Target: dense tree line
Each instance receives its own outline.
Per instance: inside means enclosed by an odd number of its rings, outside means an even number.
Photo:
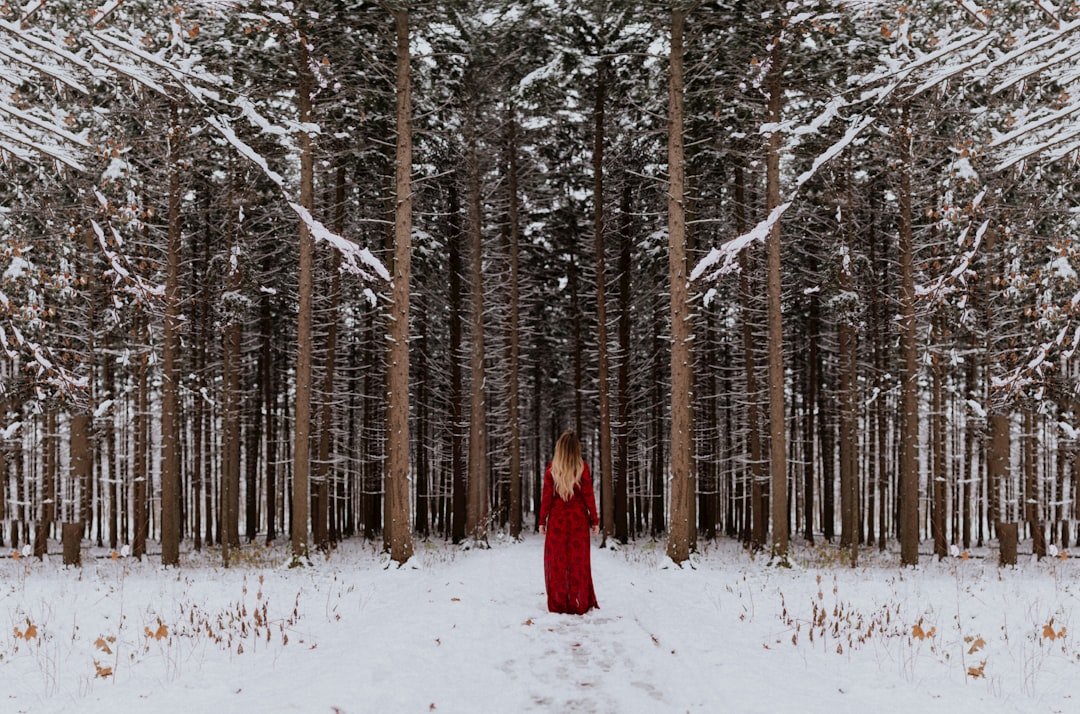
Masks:
[[[599,487],[604,539],[666,538],[671,558],[683,562],[704,538],[731,537],[786,558],[789,540],[838,542],[849,554],[899,541],[902,563],[915,564],[923,540],[940,556],[997,538],[999,526],[1018,524],[1037,554],[1075,542],[1078,532],[1076,255],[1080,201],[1075,184],[1079,8],[1049,3],[883,3],[752,0],[647,4],[600,0],[433,2],[84,3],[73,1],[0,7],[0,155],[7,180],[0,189],[0,516],[3,544],[43,551],[62,523],[81,523],[85,539],[142,556],[157,541],[165,564],[177,564],[181,545],[221,547],[224,563],[242,542],[289,540],[297,557],[353,536],[380,541],[397,562],[409,559],[415,537],[482,545],[497,530],[516,538],[533,524],[544,466],[558,434],[569,427],[581,435]]]

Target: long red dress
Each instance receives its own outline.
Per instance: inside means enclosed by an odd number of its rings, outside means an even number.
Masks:
[[[599,522],[589,467],[585,464],[581,480],[570,499],[565,501],[556,494],[550,463],[545,472],[539,523],[547,528],[544,558],[545,578],[549,611],[558,613],[583,614],[590,609],[598,606],[591,575],[590,548],[590,527]]]

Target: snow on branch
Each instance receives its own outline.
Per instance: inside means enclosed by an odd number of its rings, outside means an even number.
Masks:
[[[123,264],[128,261],[126,257],[110,249],[107,244],[104,231],[96,221],[90,220],[91,226],[106,257],[112,269],[116,282],[124,281],[127,291],[144,299],[154,298],[163,299],[165,295],[165,287],[161,285],[153,285]],[[120,244],[121,238],[115,228],[110,226],[114,239]],[[105,201],[104,197],[95,188],[95,193],[100,201]]]
[[[932,283],[928,286],[916,286],[916,298],[940,299],[951,290],[951,285],[956,282],[964,284],[972,261],[976,256],[985,234],[990,224],[989,218],[980,225],[973,240],[972,247],[954,258],[955,266],[948,274],[942,274]],[[958,243],[962,246],[970,229],[965,226],[958,239]],[[973,204],[978,204],[986,193],[985,188],[973,202]]]
[[[59,126],[47,122],[14,107],[0,99],[0,111],[44,131],[54,134],[72,143],[85,148],[90,148],[90,144],[85,137],[85,132],[80,135],[74,134]]]
[[[994,168],[995,172],[1003,171],[1049,148],[1065,142],[1080,138],[1080,127],[1074,127],[1072,131],[1064,131],[1049,138],[1033,146],[1023,147],[1009,156]],[[1065,150],[1058,158],[1069,153]]]
[[[0,55],[18,64],[22,65],[51,78],[72,89],[86,95],[90,94],[88,89],[61,67],[37,61],[17,50],[27,49],[19,43],[13,47],[9,47],[4,44],[0,44]]]
[[[1019,137],[1030,132],[1040,129],[1047,125],[1059,120],[1067,117],[1074,113],[1080,111],[1080,101],[1040,118],[1036,120],[1022,125],[1013,130],[1008,133],[996,138],[988,144],[988,148],[994,148],[1010,142]]]
[[[370,274],[359,266],[364,265],[372,270],[385,281],[389,282],[391,278],[389,273],[381,261],[369,251],[366,247],[362,248],[354,242],[343,237],[326,228],[321,222],[311,216],[310,212],[300,204],[290,201],[289,204],[311,231],[314,238],[326,242],[340,252],[346,263],[345,268],[369,281],[373,278]]]
[[[991,72],[1010,63],[1017,58],[1028,55],[1041,48],[1065,37],[1080,28],[1080,20],[1076,20],[1061,28],[1056,32],[1045,35],[1019,47],[1007,53],[990,63],[987,70]],[[992,93],[996,93],[1003,88],[993,88]]]
[[[34,46],[50,55],[59,57],[93,74],[93,67],[88,61],[53,42],[39,37],[31,31],[26,31],[17,24],[6,21],[0,19],[0,29],[17,37],[27,44]]]
[[[1055,51],[1062,49],[1060,53],[1052,56],[1048,59],[1035,65],[1025,65],[1021,67],[1011,75],[992,88],[991,93],[997,94],[1027,79],[1059,64],[1071,60],[1080,55],[1080,47],[1070,40],[1065,40]]]
[[[44,145],[8,127],[0,126],[0,137],[30,148],[39,153],[80,172],[86,170],[75,158],[63,151],[60,147]],[[25,159],[25,154],[21,155],[17,152],[12,152],[21,159]]]
[[[791,130],[793,134],[813,133],[839,113],[840,109],[872,100],[871,107],[881,106],[887,98],[919,71],[967,50],[960,63],[944,67],[925,80],[913,91],[915,95],[937,86],[953,77],[988,61],[985,52],[993,37],[987,30],[979,29],[959,32],[953,40],[931,53],[918,57],[898,68],[892,68],[888,73],[867,75],[861,79],[864,86],[882,83],[848,105],[835,98],[828,102],[823,111],[808,124]],[[712,249],[692,270],[690,280],[697,280],[711,270],[709,280],[734,270],[739,252],[756,240],[763,240],[798,196],[801,187],[815,175],[824,165],[843,151],[869,126],[877,120],[876,113],[868,113],[853,121],[843,137],[815,158],[810,168],[798,177],[786,200],[771,211],[769,216],[748,232]],[[962,6],[985,26],[985,11],[970,0],[962,0]],[[764,125],[762,132],[778,130],[776,125]]]
[[[265,158],[241,140],[227,123],[224,117],[206,117],[205,121],[244,157],[260,168],[266,176],[278,186],[290,206],[308,228],[316,240],[324,241],[340,252],[345,262],[345,269],[370,281],[373,276],[360,266],[366,266],[385,281],[390,281],[390,276],[383,263],[366,248],[362,248],[354,242],[331,231],[311,215],[309,211],[298,203],[292,201],[282,176],[270,168]]]
[[[756,241],[763,241],[797,197],[803,185],[813,177],[823,165],[839,154],[857,138],[859,134],[876,120],[871,116],[865,116],[860,118],[850,127],[843,137],[814,159],[812,166],[798,177],[795,187],[789,193],[788,200],[776,206],[765,220],[759,223],[750,231],[710,250],[709,254],[696,265],[690,275],[691,281],[696,280],[719,263],[722,264],[709,275],[709,279],[715,279],[718,275],[730,272],[735,268],[738,254],[747,246]],[[826,111],[833,111],[830,106]]]

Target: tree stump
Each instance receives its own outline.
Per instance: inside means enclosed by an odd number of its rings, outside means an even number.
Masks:
[[[68,565],[81,566],[81,543],[83,530],[83,526],[81,522],[65,523],[62,526],[62,537],[63,559],[64,565]]]
[[[1018,523],[998,523],[999,555],[999,566],[1012,565],[1017,565]]]
[[[35,525],[35,530],[33,548],[33,553],[39,560],[44,558],[47,553],[47,541],[49,526],[49,522],[40,522]]]

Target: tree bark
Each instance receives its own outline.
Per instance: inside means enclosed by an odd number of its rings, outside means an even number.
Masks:
[[[840,373],[840,446],[842,526],[841,545],[848,548],[851,566],[856,567],[859,541],[859,506],[857,406],[857,349],[856,332],[852,315],[842,315],[838,329]],[[844,247],[839,277],[839,287],[841,295],[854,295],[852,222],[853,206],[852,194],[849,183],[847,193],[847,211],[843,212],[841,231],[844,238]]]
[[[603,526],[603,548],[614,533],[615,508],[611,442],[611,420],[606,301],[604,189],[604,132],[607,61],[601,61],[597,69],[595,105],[594,110],[593,191],[596,274],[597,333],[600,481],[601,519]]]
[[[319,436],[317,473],[314,486],[315,496],[313,500],[313,530],[316,546],[323,550],[328,550],[331,542],[329,523],[330,511],[331,449],[333,426],[333,411],[338,324],[340,306],[341,280],[340,276],[341,256],[339,251],[332,249],[330,260],[330,299],[326,344],[326,354],[322,388],[321,423]],[[340,161],[335,172],[334,215],[334,231],[341,236],[344,230],[345,181],[345,165]]]
[[[179,155],[180,129],[177,120],[177,110],[174,104],[172,111],[173,120],[168,142],[169,150],[168,237],[162,372],[162,404],[161,427],[162,456],[161,469],[162,486],[161,501],[161,537],[163,565],[179,565],[180,516],[181,476],[179,470],[178,376],[175,364],[179,345],[177,333],[180,316],[179,278],[182,222]]]
[[[619,312],[618,335],[619,346],[618,387],[618,466],[614,476],[614,536],[622,544],[628,543],[628,486],[630,474],[629,458],[630,442],[630,377],[631,277],[631,249],[633,240],[630,214],[631,208],[631,186],[628,177],[624,177],[621,208],[622,226],[620,237],[619,278]]]
[[[485,543],[489,517],[487,459],[487,435],[484,372],[484,330],[483,245],[480,186],[480,175],[477,145],[476,115],[478,111],[475,82],[473,77],[469,82],[473,96],[467,111],[466,128],[469,213],[471,302],[470,327],[470,393],[468,491],[466,529],[475,544]]]
[[[311,402],[313,254],[313,238],[306,222],[301,221],[299,227],[299,305],[297,323],[296,399],[294,422],[293,475],[291,526],[291,548],[294,558],[307,556],[308,548]],[[299,45],[297,98],[299,119],[302,126],[310,123],[312,118],[311,75],[306,36],[301,32]],[[300,163],[300,205],[310,213],[313,209],[314,165],[311,135],[302,129],[299,135]]]
[[[395,186],[394,255],[387,381],[388,395],[387,421],[388,433],[388,448],[386,494],[389,518],[385,526],[389,531],[390,557],[400,565],[408,561],[413,552],[409,496],[410,485],[409,364],[409,321],[411,262],[412,194],[411,178],[412,146],[410,64],[408,10],[398,10],[394,12],[397,35],[397,128]]]
[[[764,547],[768,532],[767,501],[768,478],[764,473],[758,407],[758,395],[756,358],[753,346],[753,319],[751,313],[751,294],[750,277],[752,266],[748,247],[739,252],[739,291],[742,322],[743,356],[747,406],[747,425],[750,454],[751,504],[750,544],[755,549]],[[734,170],[735,211],[736,231],[741,235],[747,231],[746,210],[747,201],[744,171],[741,163],[737,163]]]
[[[901,148],[899,209],[899,259],[901,275],[900,304],[901,351],[903,362],[901,373],[900,494],[900,520],[901,564],[917,566],[919,537],[918,526],[919,473],[917,452],[919,439],[918,410],[918,367],[917,363],[914,274],[911,173],[913,161],[912,152],[912,136],[907,107],[903,111],[900,134]]]
[[[688,560],[695,536],[695,525],[692,514],[695,490],[693,466],[692,368],[688,272],[686,268],[685,161],[683,142],[683,37],[686,12],[678,9],[672,12],[669,86],[668,167],[669,171],[668,214],[671,350],[671,505],[670,530],[667,554],[678,565]]]
[[[462,264],[461,253],[462,231],[458,219],[460,208],[455,177],[450,183],[448,193],[448,255],[450,302],[449,310],[450,334],[449,364],[450,376],[450,431],[451,451],[450,464],[452,485],[451,538],[456,545],[466,538],[468,490],[463,438],[464,401],[461,356],[461,347],[463,331],[463,304],[461,278]]]
[[[770,460],[771,503],[773,536],[773,555],[786,560],[789,540],[787,506],[785,405],[781,301],[781,222],[775,221],[766,239],[768,316]],[[769,135],[766,165],[767,210],[769,214],[780,204],[779,162],[782,134],[777,128]],[[782,98],[780,37],[774,38],[767,81],[769,90],[768,113],[769,122],[775,126],[780,123]]]
[[[519,247],[520,225],[518,183],[516,122],[515,109],[511,104],[509,126],[509,178],[510,290],[510,317],[509,334],[510,350],[509,379],[509,419],[510,479],[509,528],[511,538],[519,539],[522,528],[522,492],[520,398],[520,320]]]
[[[944,369],[939,348],[935,349],[931,356],[932,364],[932,399],[931,420],[933,467],[932,471],[933,485],[932,491],[933,501],[933,513],[932,524],[935,555],[942,561],[948,554],[948,544],[946,530],[946,509],[947,469],[945,453],[946,449],[946,429],[943,394],[944,388]],[[941,339],[940,315],[934,316],[932,345],[937,348]]]

